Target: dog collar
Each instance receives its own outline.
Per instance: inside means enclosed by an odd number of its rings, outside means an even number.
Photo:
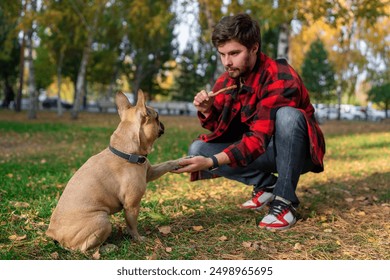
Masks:
[[[111,152],[120,157],[129,161],[130,163],[143,164],[147,161],[147,156],[140,155],[134,154],[127,154],[120,151],[116,149],[109,145],[109,148]]]

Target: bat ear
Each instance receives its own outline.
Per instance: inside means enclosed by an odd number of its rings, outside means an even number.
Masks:
[[[143,115],[146,115],[147,113],[146,103],[146,99],[144,93],[140,88],[138,91],[138,95],[136,107]]]
[[[123,111],[128,109],[132,107],[132,106],[128,99],[124,93],[120,91],[119,90],[116,94],[116,95],[115,99],[118,111],[118,113],[121,117],[121,115]]]

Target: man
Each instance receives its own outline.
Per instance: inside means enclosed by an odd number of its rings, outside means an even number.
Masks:
[[[325,151],[325,140],[314,115],[314,109],[309,99],[308,92],[299,76],[284,59],[272,60],[261,52],[261,38],[259,25],[246,14],[225,17],[216,25],[212,34],[212,42],[219,52],[221,60],[226,70],[217,80],[210,94],[203,90],[196,95],[193,102],[198,111],[198,116],[203,127],[211,131],[211,133],[202,135],[191,145],[189,154],[194,156],[181,161],[182,167],[175,173],[191,172],[191,180],[204,179],[221,176],[254,186],[252,198],[240,206],[245,209],[261,209],[266,205],[270,206],[269,212],[257,226],[268,229],[287,229],[296,222],[295,208],[300,204],[295,192],[300,175],[308,171],[317,172],[323,171],[323,158]],[[226,87],[230,89],[215,96],[212,94]]]

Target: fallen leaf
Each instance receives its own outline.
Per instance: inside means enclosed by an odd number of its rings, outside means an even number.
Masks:
[[[158,228],[159,232],[165,235],[169,234],[170,232],[171,234],[171,227],[169,226],[162,226]]]
[[[243,247],[248,248],[249,248],[253,245],[252,244],[251,242],[244,242],[246,241],[242,242]]]
[[[332,229],[325,229],[324,232],[329,233],[333,232]]]
[[[14,202],[12,203],[14,207],[19,208],[26,208],[30,206],[30,204],[26,202]]]
[[[166,246],[165,251],[169,253],[172,252],[172,248],[171,247],[167,247]]]
[[[353,202],[355,200],[352,198],[346,198],[345,201],[349,203]]]
[[[118,250],[118,246],[114,244],[107,244],[100,247],[99,252],[99,253],[104,254],[110,253],[115,251]]]
[[[59,253],[57,252],[53,252],[51,255],[52,259],[57,260],[59,259]]]
[[[228,239],[228,237],[227,237],[223,235],[224,236],[222,236],[218,239],[221,241],[227,241]]]
[[[294,250],[301,250],[302,249],[302,245],[299,243],[295,243],[294,248]]]
[[[360,211],[356,214],[359,216],[364,216],[367,214],[363,211]]]
[[[27,235],[20,236],[16,235],[13,235],[9,236],[9,239],[13,241],[19,241],[23,240],[27,238]]]
[[[197,231],[198,232],[203,230],[203,226],[193,226],[193,228],[192,226],[193,230]]]

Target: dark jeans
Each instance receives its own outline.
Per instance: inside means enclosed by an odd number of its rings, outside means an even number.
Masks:
[[[292,202],[292,205],[296,207],[300,204],[295,192],[301,174],[311,171],[314,165],[311,160],[309,149],[309,141],[306,122],[305,118],[300,111],[292,107],[282,107],[277,111],[275,125],[275,131],[265,152],[253,162],[245,167],[240,167],[232,168],[228,165],[224,165],[213,171],[212,173],[253,186],[255,191],[276,184],[272,194],[279,196]],[[216,154],[233,143],[207,143],[200,140],[195,140],[191,145],[189,151],[189,155],[199,155],[208,156]],[[206,176],[211,171],[203,171]],[[274,176],[275,172],[279,176]]]

